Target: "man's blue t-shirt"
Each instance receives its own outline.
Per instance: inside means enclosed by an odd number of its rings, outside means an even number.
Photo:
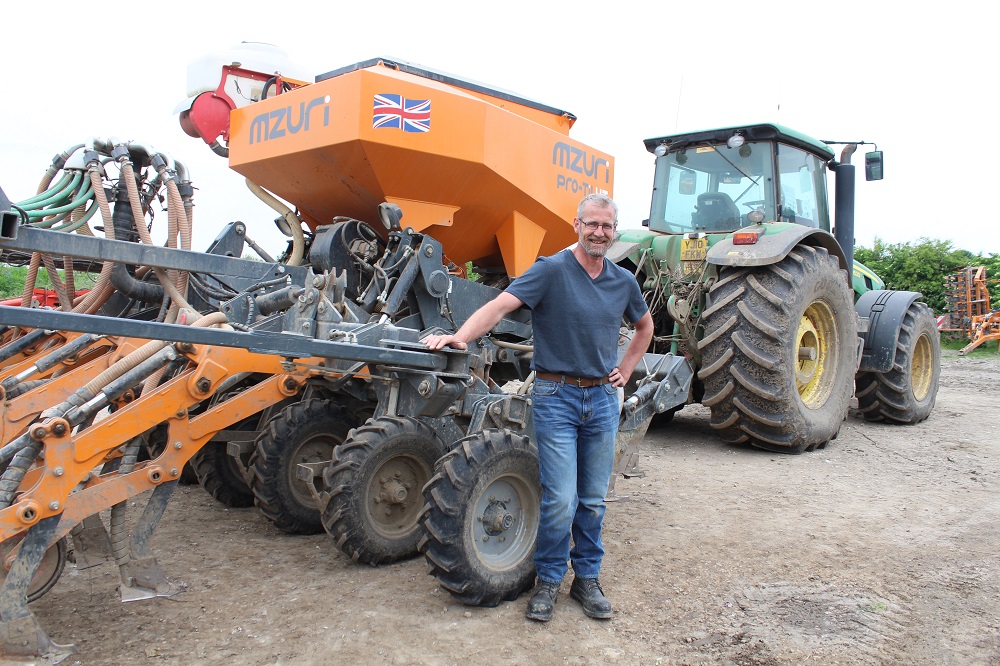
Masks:
[[[638,321],[648,310],[635,277],[625,269],[605,259],[602,273],[593,280],[569,249],[548,257],[540,257],[524,274],[513,281],[506,291],[519,299],[530,309],[534,340],[534,351],[532,366],[534,370],[587,378],[606,377],[616,365],[620,326],[623,316],[633,323]]]

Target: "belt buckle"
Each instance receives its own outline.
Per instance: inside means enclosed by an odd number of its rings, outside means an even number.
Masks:
[[[578,388],[584,388],[584,382],[586,381],[583,377],[578,377],[577,376],[576,381]]]

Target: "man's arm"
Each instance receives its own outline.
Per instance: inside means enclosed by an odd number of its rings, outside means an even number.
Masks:
[[[639,361],[647,350],[652,339],[654,331],[654,324],[649,311],[635,324],[635,331],[619,366],[613,369],[609,375],[609,379],[613,386],[620,387],[626,385]]]
[[[493,329],[505,315],[524,305],[521,300],[507,292],[503,292],[473,313],[454,335],[432,335],[427,337],[423,341],[429,349],[436,350],[448,346],[461,350],[466,349],[468,343],[484,335]]]

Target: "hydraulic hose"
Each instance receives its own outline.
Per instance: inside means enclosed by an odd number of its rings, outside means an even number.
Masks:
[[[293,240],[292,252],[286,263],[292,266],[300,265],[304,254],[305,241],[300,219],[291,209],[261,187],[247,178],[246,183],[249,189],[262,201],[282,216],[289,227]]]
[[[112,505],[110,519],[110,537],[113,554],[116,564],[120,568],[123,580],[127,580],[127,574],[123,568],[130,562],[130,553],[128,547],[128,537],[125,527],[127,500]],[[138,455],[142,442],[141,437],[135,437],[126,445],[118,471],[119,475],[124,475],[132,472],[138,459]]]

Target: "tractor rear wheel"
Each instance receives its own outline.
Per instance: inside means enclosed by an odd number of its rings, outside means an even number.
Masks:
[[[422,489],[432,476],[435,464],[447,448],[430,426],[414,418],[386,416],[374,419],[352,431],[346,441],[335,449],[333,463],[324,470],[320,507],[324,528],[334,539],[338,548],[354,560],[373,565],[381,565],[416,556],[422,532],[418,522],[423,506]]]
[[[940,338],[935,319],[929,307],[921,302],[914,302],[909,307],[902,320],[892,368],[887,373],[869,372],[858,372],[856,379],[856,396],[858,400],[858,410],[866,420],[902,424],[915,424],[927,418],[935,404],[940,372]]]
[[[711,409],[711,426],[733,443],[748,442],[755,447],[781,452],[798,453],[823,446],[837,435],[848,410],[857,358],[857,317],[846,275],[838,260],[822,248],[799,245],[777,264],[758,267],[723,267],[710,293],[710,303],[703,315],[705,334],[699,345],[703,361],[698,376],[705,384],[703,403]]]
[[[334,448],[343,442],[354,423],[340,404],[328,400],[308,399],[290,405],[276,415],[267,425],[256,441],[255,452],[251,455],[249,484],[258,510],[280,530],[294,534],[315,534],[323,530],[319,509],[307,483],[297,477],[297,464],[332,460]]]
[[[430,572],[451,595],[465,604],[492,607],[515,598],[534,584],[535,571],[533,556],[538,529],[541,498],[537,449],[527,437],[502,430],[485,430],[461,439],[437,464],[435,474],[424,489],[425,507],[421,520],[425,534],[420,546],[430,566]]]

